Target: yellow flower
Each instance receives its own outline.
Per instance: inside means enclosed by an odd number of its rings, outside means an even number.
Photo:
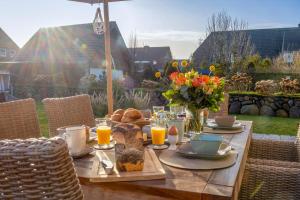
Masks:
[[[215,66],[213,65],[212,64],[209,68],[210,71],[213,72],[215,71]]]
[[[172,67],[177,68],[179,65],[178,61],[173,61],[172,63]]]
[[[183,67],[187,67],[188,65],[188,61],[186,60],[182,60],[181,65]]]
[[[162,77],[161,76],[161,71],[160,73],[159,71],[155,73],[155,77],[158,78]]]

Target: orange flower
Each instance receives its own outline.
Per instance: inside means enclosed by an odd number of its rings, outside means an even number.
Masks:
[[[171,79],[169,80],[173,80],[171,81],[175,80],[179,73],[180,72],[175,72],[171,73],[169,77]]]
[[[194,79],[193,79],[192,83],[193,87],[198,87],[204,84],[207,84],[208,83],[210,79],[209,76],[205,75],[200,75],[200,76]]]
[[[178,74],[177,78],[175,80],[175,84],[179,86],[184,85],[186,81],[186,79],[184,75],[185,74],[180,74],[182,73]]]
[[[207,84],[209,82],[210,78],[208,75],[203,75],[199,76],[199,78],[203,83]]]
[[[213,82],[217,84],[218,86],[220,83],[220,78],[216,76],[212,77]]]

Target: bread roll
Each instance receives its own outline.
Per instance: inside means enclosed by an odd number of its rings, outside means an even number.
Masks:
[[[125,111],[124,109],[116,109],[118,110],[114,111],[113,115],[118,114],[122,116],[120,117],[122,117]]]
[[[143,117],[142,113],[138,110],[134,109],[127,109],[124,114],[123,117],[123,118],[128,120],[129,119],[135,120],[139,119]]]
[[[121,122],[122,116],[121,114],[113,114],[111,117],[111,119],[112,121]]]

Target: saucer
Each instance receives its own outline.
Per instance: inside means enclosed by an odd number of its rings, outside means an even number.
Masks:
[[[232,130],[234,130],[242,128],[244,126],[240,123],[242,122],[236,121],[234,122],[233,126],[230,127],[226,126],[218,126],[214,120],[210,121],[207,121],[207,122],[206,126],[210,128],[217,129]]]
[[[70,154],[74,159],[81,158],[93,152],[94,150],[94,149],[90,147],[86,147],[84,150],[78,153],[71,153],[70,151]]]
[[[181,145],[177,148],[176,153],[177,153],[184,157],[189,158],[203,159],[214,160],[221,159],[227,157],[232,149],[233,148],[229,145],[225,143],[222,143],[217,153],[213,154],[198,153],[194,152],[190,143],[186,143],[186,144]]]
[[[96,144],[92,147],[97,150],[106,150],[113,149],[115,146],[115,142],[110,142],[110,144],[101,145],[97,144]]]

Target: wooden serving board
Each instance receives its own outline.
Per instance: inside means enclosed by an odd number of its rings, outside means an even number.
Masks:
[[[143,171],[127,172],[119,172],[114,166],[114,173],[111,175],[106,174],[95,153],[92,154],[88,157],[74,160],[75,167],[77,174],[79,178],[87,178],[91,182],[110,182],[131,181],[148,180],[165,179],[166,175],[165,171],[153,150],[145,148],[145,156],[144,167]],[[106,151],[100,151],[100,154],[104,156],[109,158],[111,161],[115,162],[114,150],[110,150]],[[114,164],[116,167],[115,163]]]

